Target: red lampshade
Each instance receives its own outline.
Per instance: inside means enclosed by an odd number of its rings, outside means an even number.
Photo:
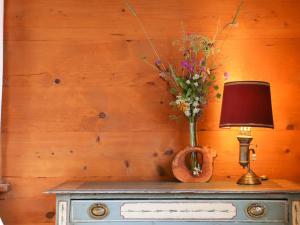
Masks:
[[[274,128],[272,112],[271,98],[270,89],[270,84],[266,82],[256,81],[237,81],[233,82],[228,82],[224,84],[224,88],[222,105],[220,123],[219,127],[230,127],[234,126],[253,127],[263,127]]]

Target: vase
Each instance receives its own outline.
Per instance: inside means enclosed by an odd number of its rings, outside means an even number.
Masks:
[[[202,166],[200,162],[199,163],[199,158],[202,158],[202,156],[199,156],[199,152],[194,149],[198,146],[197,139],[197,117],[191,117],[193,118],[189,118],[189,127],[190,145],[191,153],[189,161],[189,167],[192,175],[195,176],[199,176],[202,171]]]
[[[207,146],[199,146],[197,142],[197,118],[189,118],[189,129],[190,145],[177,153],[172,162],[172,170],[174,177],[178,180],[182,182],[207,182],[211,179],[213,172],[213,162],[216,155],[216,151]]]

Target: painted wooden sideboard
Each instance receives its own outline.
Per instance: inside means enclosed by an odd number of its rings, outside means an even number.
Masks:
[[[56,224],[59,225],[227,225],[231,224],[240,225],[300,225],[300,185],[288,181],[280,180],[269,180],[258,186],[240,186],[232,182],[188,183],[164,182],[111,182],[107,183],[99,182],[68,182],[48,191],[47,193],[56,194]]]

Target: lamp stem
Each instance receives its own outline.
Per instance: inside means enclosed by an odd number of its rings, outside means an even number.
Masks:
[[[240,144],[240,148],[239,161],[240,165],[247,169],[247,173],[240,178],[237,183],[243,185],[254,185],[261,184],[261,182],[258,176],[251,170],[250,163],[250,148],[249,150],[250,143],[252,140],[252,136],[249,136],[242,134],[237,137]]]

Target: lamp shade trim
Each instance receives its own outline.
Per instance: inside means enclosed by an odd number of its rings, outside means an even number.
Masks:
[[[246,123],[241,124],[235,123],[228,123],[226,124],[220,124],[220,126],[218,127],[223,128],[238,127],[261,127],[270,128],[274,128],[274,125],[266,124],[262,124],[250,123],[246,124]]]
[[[250,84],[257,85],[263,85],[270,86],[270,83],[269,82],[261,81],[229,81],[231,82],[227,82],[223,85],[225,86],[226,84],[226,86],[233,85],[244,84],[248,84],[252,85]]]

